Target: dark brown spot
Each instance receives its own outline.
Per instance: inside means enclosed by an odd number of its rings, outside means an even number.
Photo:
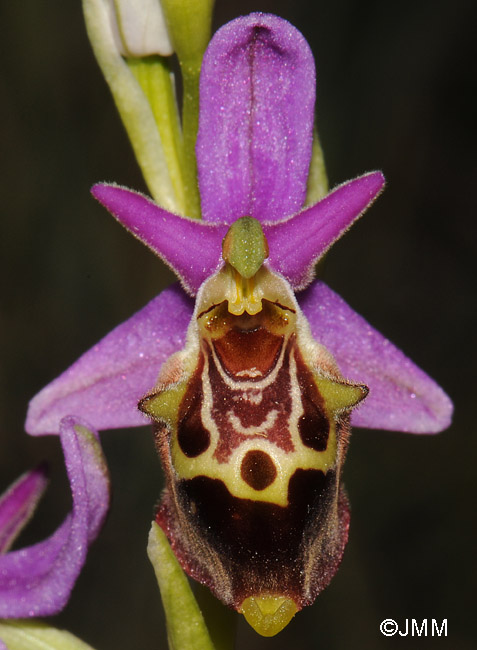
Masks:
[[[304,409],[304,413],[299,420],[298,425],[300,437],[304,445],[316,451],[323,451],[327,449],[330,425],[324,409],[324,402],[323,398],[319,392],[311,372],[305,362],[298,348],[295,348],[295,356],[297,367],[297,375],[300,388],[302,403]]]
[[[202,391],[201,374],[203,366],[203,359],[201,355],[197,369],[190,381],[189,385],[179,408],[178,425],[178,442],[181,449],[186,456],[190,458],[196,457],[205,452],[208,448],[210,444],[210,435],[207,429],[203,426],[201,417]]]
[[[273,483],[277,474],[276,468],[270,456],[261,450],[254,450],[246,453],[242,461],[241,468],[241,474],[242,478],[249,486],[258,491],[263,490]]]
[[[196,457],[205,452],[208,448],[210,444],[210,435],[201,422],[200,410],[195,410],[188,413],[186,417],[179,423],[178,432],[178,440],[180,448],[187,457],[191,458]]]
[[[324,451],[327,447],[329,431],[329,421],[321,409],[310,400],[303,399],[303,404],[305,408],[305,413],[300,418],[298,423],[299,433],[302,441],[304,445],[316,451]]]

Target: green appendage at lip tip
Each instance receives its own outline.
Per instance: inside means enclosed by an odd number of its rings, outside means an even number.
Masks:
[[[231,265],[240,275],[246,279],[252,278],[258,271],[269,254],[268,244],[259,221],[251,217],[246,216],[240,218],[231,225],[222,243],[222,251],[223,259]]]

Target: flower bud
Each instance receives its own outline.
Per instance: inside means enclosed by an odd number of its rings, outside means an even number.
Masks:
[[[111,26],[116,44],[120,52],[124,56],[142,57],[156,54],[164,56],[172,56],[173,50],[165,22],[160,0],[109,0],[111,22]]]

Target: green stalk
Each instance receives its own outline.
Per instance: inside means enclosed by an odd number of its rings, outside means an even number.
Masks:
[[[150,56],[139,58],[128,58],[126,62],[139,83],[150,106],[156,124],[177,202],[181,214],[191,216],[189,212],[187,184],[184,178],[184,161],[183,140],[181,132],[169,58],[158,56]]]
[[[197,180],[197,170],[195,152],[195,146],[198,128],[199,108],[199,81],[202,58],[211,36],[211,25],[214,0],[161,0],[161,4],[166,20],[170,36],[181,67],[183,86],[182,126],[184,149],[184,166],[183,170],[187,197],[189,202],[189,210],[188,215],[200,218],[200,201]]]
[[[307,195],[305,203],[306,206],[312,205],[317,202],[327,194],[329,189],[328,181],[324,159],[324,154],[319,139],[317,131],[315,126],[313,134],[312,154],[307,184]]]
[[[202,614],[192,592],[190,585],[172,550],[164,533],[157,523],[153,522],[149,536],[148,551],[148,556],[154,568],[160,591],[166,619],[169,646],[170,650],[215,650]]]
[[[192,216],[197,218],[201,218],[201,212],[197,178],[197,167],[195,150],[198,128],[199,104],[199,90],[200,64],[199,65],[181,64],[183,87],[182,121],[184,154],[184,166],[185,186],[190,205],[189,204],[190,212],[187,216]]]

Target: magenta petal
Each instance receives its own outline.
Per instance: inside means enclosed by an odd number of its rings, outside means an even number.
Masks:
[[[142,241],[168,264],[181,280],[186,290],[194,295],[204,280],[216,270],[221,261],[221,244],[227,230],[226,226],[208,224],[198,220],[185,218],[171,213],[159,207],[151,200],[141,194],[113,184],[96,184],[91,190],[94,197],[110,211],[112,215],[136,237]]]
[[[60,434],[73,498],[73,511],[51,537],[36,545],[0,556],[0,618],[15,618],[52,615],[64,607],[85,560],[88,547],[97,535],[106,515],[109,504],[109,476],[97,435],[89,430],[87,425],[74,418],[67,418],[62,421]]]
[[[297,212],[304,204],[311,151],[315,92],[315,72],[312,54],[303,36],[289,22],[272,15],[256,13],[229,22],[215,34],[206,51],[202,65],[200,91],[199,129],[196,149],[203,217],[208,221],[230,223],[241,216],[251,216],[263,221],[273,221]]]
[[[41,466],[33,470],[22,475],[15,483],[14,482],[0,498],[0,554],[5,553],[24,527],[31,517],[46,487],[47,481],[45,467]]]
[[[280,223],[263,226],[270,250],[270,266],[285,277],[296,291],[303,289],[312,281],[315,263],[344,232],[357,220],[376,198],[384,187],[385,180],[381,172],[371,172],[348,182],[338,187],[315,205]]]
[[[316,282],[299,297],[299,303],[309,321],[314,338],[334,355],[342,373],[347,379],[367,385],[371,391],[360,407],[353,411],[351,421],[354,426],[417,433],[436,433],[448,427],[450,423],[453,409],[452,402],[439,386],[388,340],[379,333],[322,282]]]
[[[96,429],[103,429],[145,425],[149,422],[137,409],[137,402],[155,385],[161,364],[173,353],[184,346],[186,330],[193,311],[192,301],[175,285],[164,291],[133,316],[116,328],[75,362],[72,366],[35,396],[30,403],[25,428],[32,435],[57,433],[60,420],[67,415],[72,414],[85,418]]]

